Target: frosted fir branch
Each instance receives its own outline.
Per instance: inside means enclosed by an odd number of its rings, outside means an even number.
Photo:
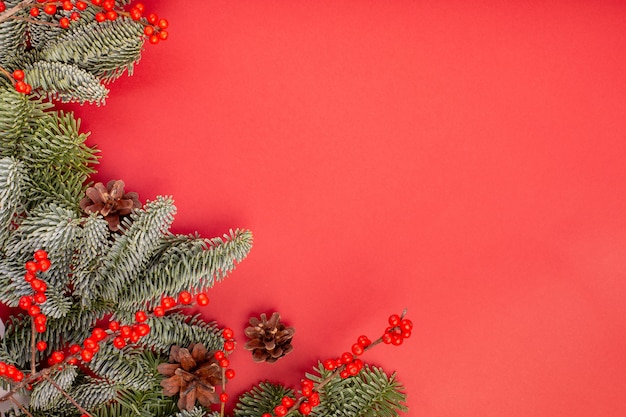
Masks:
[[[27,8],[29,8],[37,4],[37,0],[22,0],[17,4],[13,7],[9,8],[2,13],[0,13],[0,24],[12,18],[21,11]]]

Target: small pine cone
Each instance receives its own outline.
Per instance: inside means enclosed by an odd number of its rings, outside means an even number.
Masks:
[[[110,180],[105,188],[101,182],[96,183],[93,187],[87,188],[85,197],[80,201],[80,206],[82,210],[89,214],[94,213],[99,213],[103,215],[108,224],[110,230],[114,232],[119,231],[120,217],[128,215],[135,209],[142,207],[138,199],[138,194],[134,192],[128,193],[124,193],[124,182],[121,180]]]
[[[250,340],[245,344],[244,348],[251,351],[254,362],[261,362],[265,361],[269,363],[275,362],[293,350],[292,339],[296,330],[292,327],[287,327],[280,322],[280,314],[275,312],[268,321],[264,313],[260,315],[260,319],[254,317],[249,320],[250,326],[245,329],[245,334]]]
[[[222,383],[222,370],[214,356],[214,352],[210,352],[201,344],[193,344],[186,348],[182,348],[178,346],[172,346],[170,353],[170,363],[163,363],[158,366],[158,372],[168,377],[161,382],[164,395],[169,396],[179,395],[178,406],[180,410],[192,410],[197,402],[206,407],[219,403],[219,397],[214,388]]]

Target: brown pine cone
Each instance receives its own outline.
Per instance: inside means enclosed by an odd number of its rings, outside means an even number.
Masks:
[[[164,395],[169,396],[180,395],[177,406],[181,410],[192,410],[197,402],[206,407],[220,402],[215,387],[222,383],[221,369],[213,353],[208,351],[203,344],[193,344],[186,348],[182,348],[178,346],[172,346],[170,353],[170,362],[158,365],[158,372],[168,377],[161,382]]]
[[[254,362],[261,362],[265,361],[271,363],[275,362],[293,350],[292,339],[295,333],[295,328],[286,326],[280,322],[280,314],[275,312],[268,321],[265,314],[261,314],[259,319],[254,317],[249,320],[250,326],[245,329],[245,334],[250,340],[245,344],[244,348],[251,351]]]
[[[94,213],[99,213],[103,215],[108,224],[111,231],[118,231],[120,222],[120,216],[124,216],[130,214],[133,209],[140,208],[141,204],[138,199],[138,194],[134,192],[128,193],[124,193],[124,182],[121,180],[110,180],[105,188],[101,182],[96,183],[93,187],[87,188],[85,197],[80,201],[80,206],[82,210],[89,214]]]

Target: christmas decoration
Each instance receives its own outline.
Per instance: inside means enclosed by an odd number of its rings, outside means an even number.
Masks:
[[[245,329],[246,336],[251,339],[245,344],[244,348],[251,351],[254,362],[265,362],[272,363],[290,353],[293,349],[291,342],[296,330],[292,327],[287,327],[280,322],[280,313],[274,312],[269,320],[265,313],[261,314],[259,319],[254,317],[249,320],[250,326]]]
[[[106,187],[100,182],[91,187],[87,188],[85,197],[80,201],[80,206],[87,214],[96,213],[101,214],[107,222],[108,226],[111,231],[119,231],[120,217],[129,215],[133,210],[142,207],[138,199],[138,194],[134,192],[128,193],[124,193],[124,182],[120,180],[110,180]]]
[[[54,100],[103,103],[108,91],[104,84],[133,71],[145,42],[156,44],[167,39],[169,23],[146,9],[144,5],[123,0],[0,0],[0,302],[23,311],[8,318],[0,350],[0,382],[6,390],[0,397],[0,403],[14,403],[10,416],[107,417],[213,417],[226,415],[226,402],[236,403],[233,416],[259,417],[288,416],[396,416],[405,409],[406,396],[395,376],[363,363],[363,354],[378,345],[400,346],[411,334],[413,323],[402,314],[390,316],[382,336],[372,342],[361,335],[346,353],[323,360],[301,380],[298,390],[263,381],[238,398],[230,398],[226,383],[237,375],[230,365],[229,355],[236,347],[233,330],[202,319],[210,309],[209,288],[230,274],[252,249],[252,234],[246,230],[233,230],[221,237],[209,239],[194,235],[178,235],[169,231],[176,211],[171,197],[161,196],[142,205],[135,194],[125,194],[123,181],[89,184],[99,150],[85,145],[86,136],[73,114],[55,109]],[[257,361],[274,362],[291,351],[294,329],[281,324],[279,313],[251,319],[246,346]],[[179,309],[193,306],[205,310],[202,315],[186,316]]]

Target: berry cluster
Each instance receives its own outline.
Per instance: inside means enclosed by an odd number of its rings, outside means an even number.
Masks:
[[[389,325],[386,329],[382,337],[382,342],[386,344],[391,344],[397,346],[401,345],[404,339],[410,337],[413,324],[410,319],[404,319],[397,314],[393,314],[388,318]]]
[[[12,76],[14,80],[14,87],[17,92],[25,94],[30,94],[32,90],[32,86],[28,84],[24,81],[25,75],[24,70],[17,69],[13,72]]]
[[[29,283],[35,294],[28,296],[22,296],[19,301],[19,307],[27,311],[32,318],[34,327],[37,333],[42,333],[46,331],[47,316],[41,313],[40,305],[46,302],[47,298],[45,293],[47,289],[47,283],[37,277],[37,271],[45,272],[50,268],[51,262],[48,258],[47,252],[43,250],[37,250],[34,254],[33,259],[25,263],[26,272],[24,276],[24,280]]]
[[[223,404],[227,402],[229,397],[226,391],[226,381],[235,378],[235,371],[229,367],[231,363],[227,357],[235,349],[234,331],[229,328],[223,328],[222,335],[225,340],[224,346],[224,350],[215,351],[214,356],[222,370],[222,392],[219,397],[220,402]]]
[[[382,336],[373,342],[366,335],[361,335],[352,346],[350,352],[344,352],[340,357],[327,359],[322,362],[324,369],[333,372],[316,386],[310,379],[303,379],[301,383],[300,397],[296,400],[287,396],[283,397],[280,404],[274,407],[273,413],[264,413],[261,417],[281,417],[286,416],[297,409],[301,415],[309,415],[315,406],[320,405],[319,390],[335,377],[339,376],[344,379],[359,374],[365,365],[359,357],[366,351],[381,343],[400,345],[404,338],[410,337],[413,324],[410,320],[404,318],[405,312],[401,316],[394,314],[388,318],[389,325]]]

